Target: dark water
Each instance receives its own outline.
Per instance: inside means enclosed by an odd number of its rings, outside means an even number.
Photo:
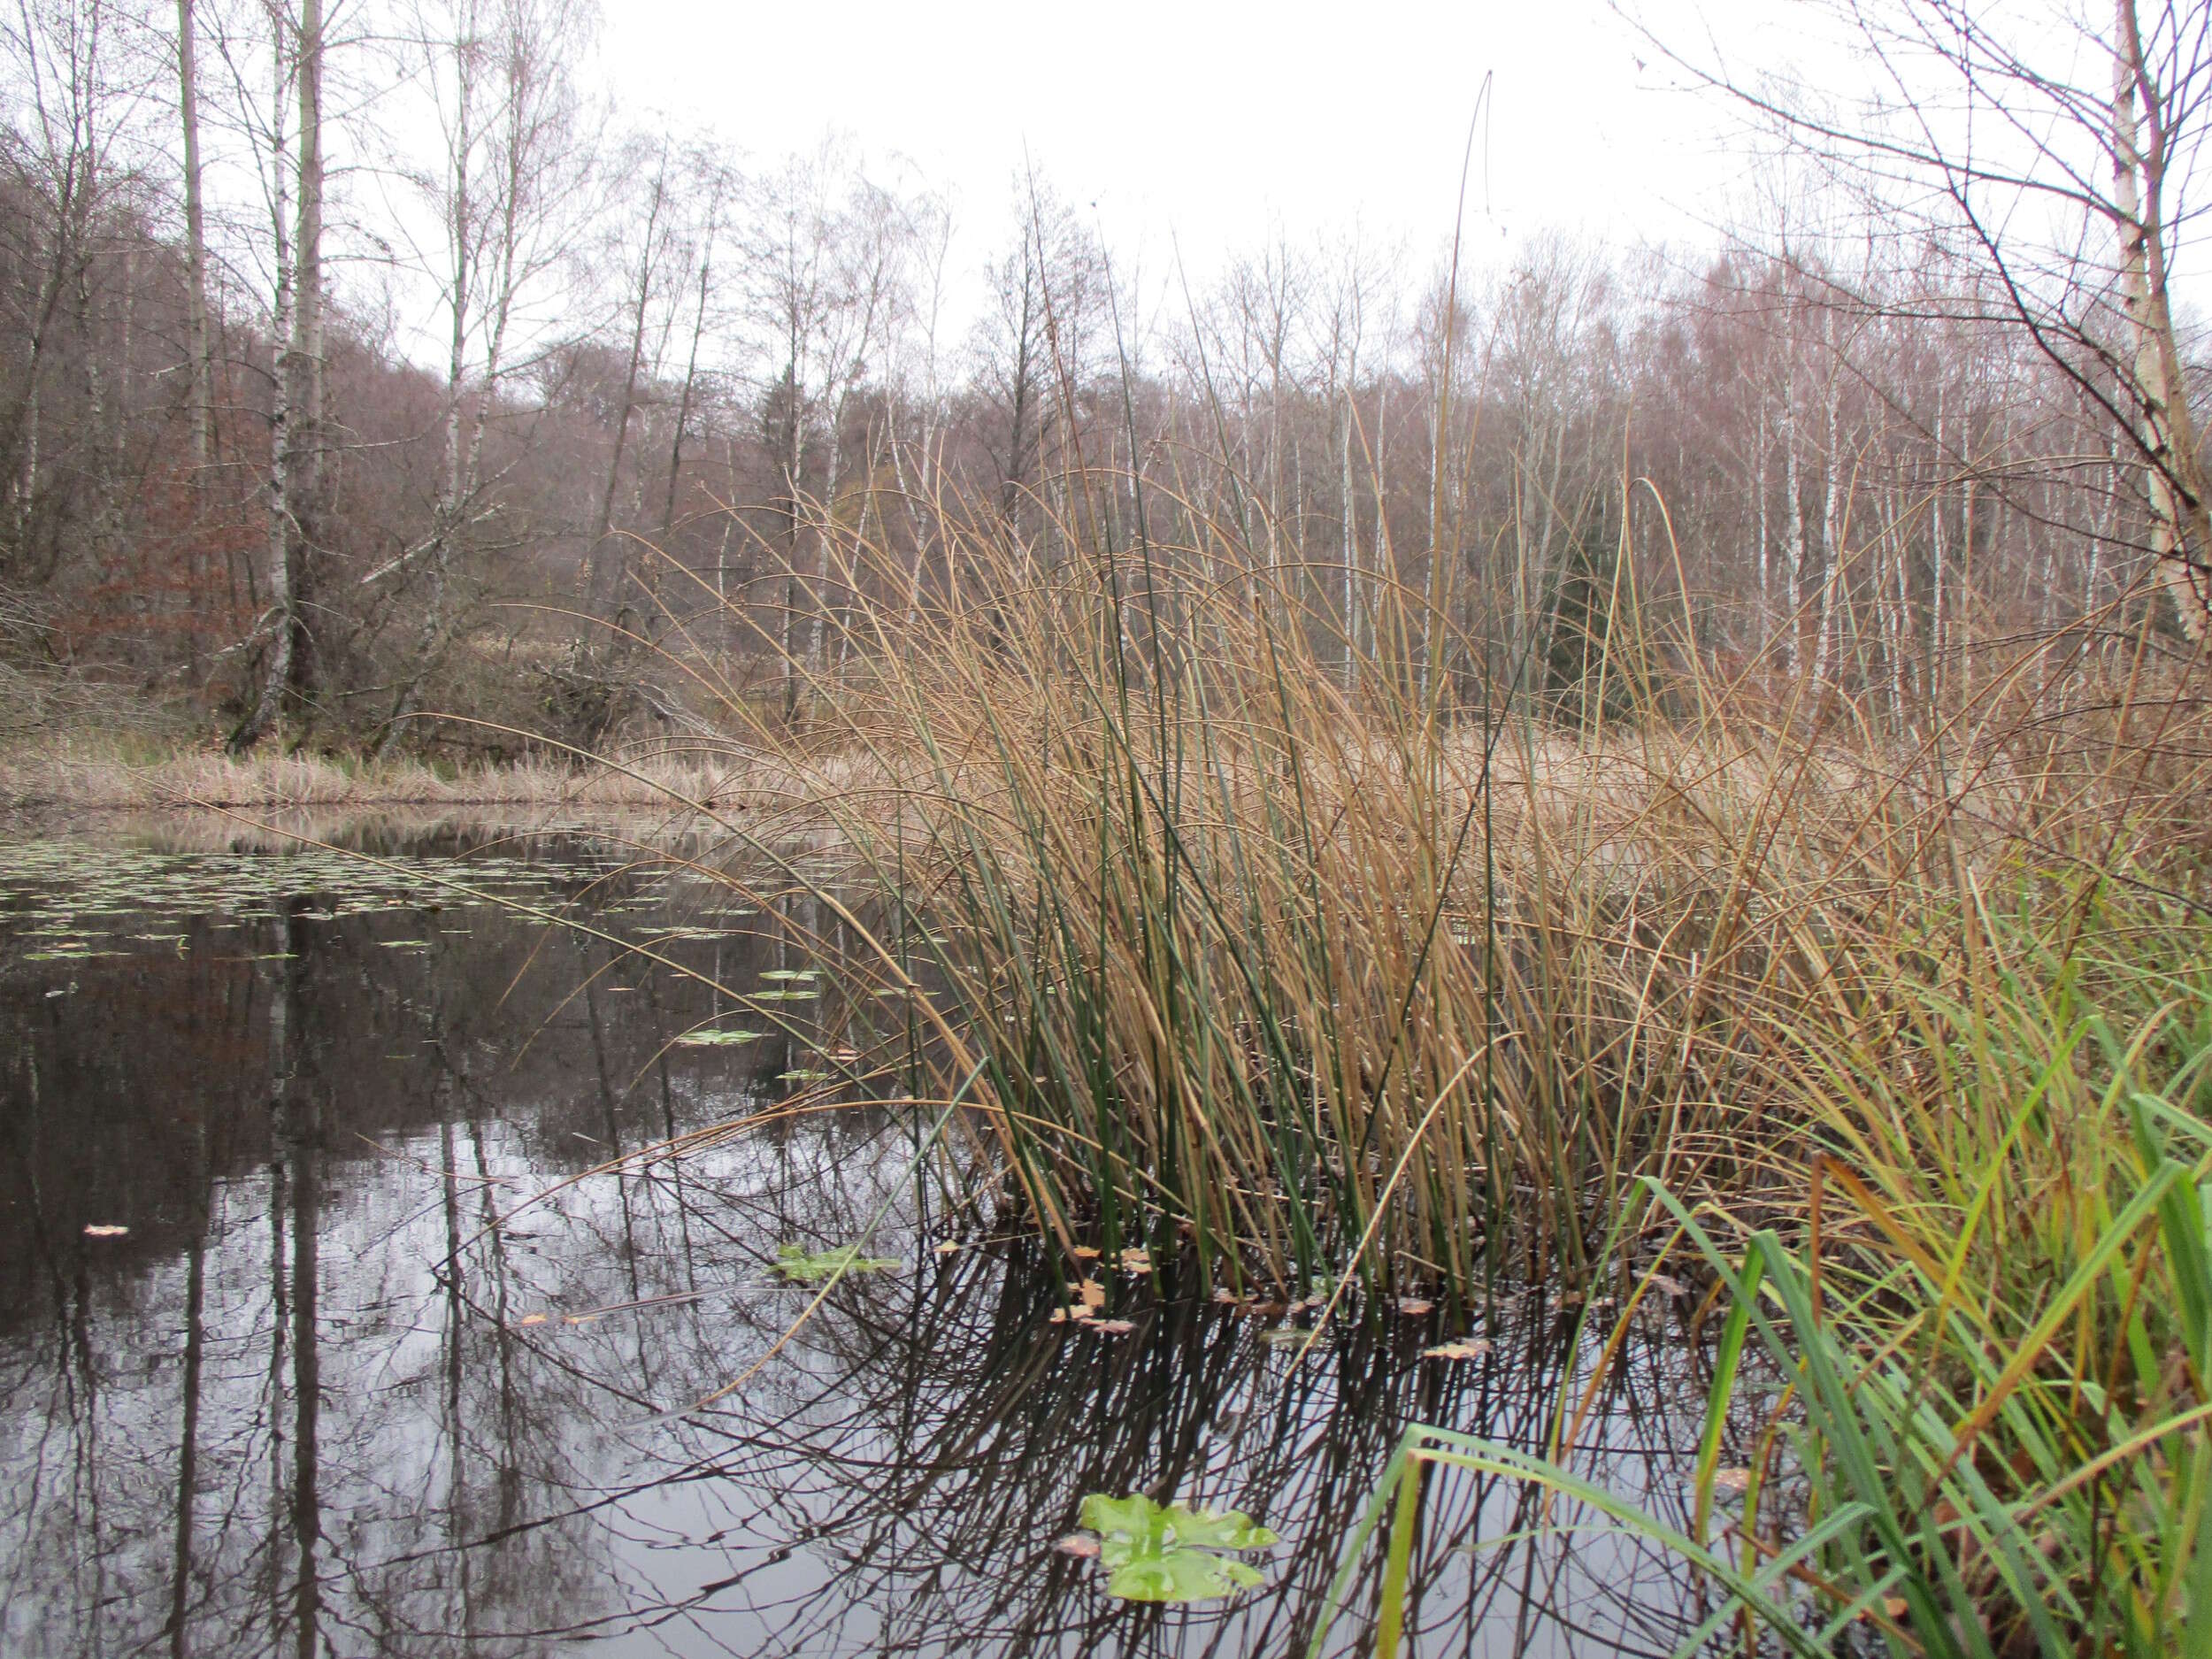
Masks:
[[[1282,1655],[1302,1651],[1325,1587],[1401,1425],[1424,1420],[1540,1444],[1572,1343],[1554,1315],[1508,1302],[1478,1361],[1423,1359],[1446,1329],[1431,1317],[1347,1328],[1302,1363],[1256,1317],[1181,1290],[1172,1272],[1115,1284],[1134,1330],[1114,1337],[1047,1322],[1056,1292],[1025,1240],[948,1209],[910,1173],[915,1124],[881,1106],[806,1113],[607,1172],[608,1162],[788,1100],[849,1031],[794,972],[790,930],[822,925],[801,901],[743,903],[691,872],[630,869],[622,852],[576,838],[368,837],[394,864],[236,850],[204,828],[191,853],[107,840],[0,845],[0,1653],[534,1655],[581,1645],[626,1655]],[[1528,1492],[1455,1474],[1432,1483],[1417,1563],[1416,1653],[1666,1654],[1701,1615],[1674,1563],[1614,1531],[1533,1538]],[[1244,1509],[1281,1533],[1263,1591],[1174,1609],[1109,1600],[1093,1564],[1055,1551],[1085,1493],[1142,1491]],[[1699,1408],[1686,1353],[1660,1322],[1639,1330],[1586,1435],[1592,1472],[1678,1520]],[[776,1247],[843,1244],[883,1210],[869,1247],[902,1269],[846,1280],[781,1352],[731,1394],[698,1406],[767,1354],[810,1294],[776,1282]],[[642,941],[735,993],[783,992],[749,1008],[611,942],[470,896],[453,883]],[[670,1046],[695,1027],[761,1027],[764,1008],[800,1030],[730,1046]],[[1364,1650],[1376,1582],[1369,1570],[1331,1647]]]

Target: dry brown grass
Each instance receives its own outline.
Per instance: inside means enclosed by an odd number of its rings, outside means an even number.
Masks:
[[[408,757],[365,761],[307,752],[280,753],[273,745],[240,757],[212,747],[167,750],[142,743],[73,737],[0,754],[0,809],[57,810],[136,811],[203,807],[265,810],[306,808],[366,810],[393,807],[665,810],[692,805],[718,811],[787,811],[820,785],[780,758],[737,743],[687,742],[680,746],[637,746],[594,759],[530,758],[506,764],[441,769]]]

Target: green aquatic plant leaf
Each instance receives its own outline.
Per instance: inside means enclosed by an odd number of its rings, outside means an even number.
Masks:
[[[687,1032],[675,1040],[678,1046],[705,1047],[734,1046],[758,1041],[764,1033],[751,1030],[711,1028]]]
[[[1141,1493],[1118,1498],[1094,1493],[1083,1499],[1079,1525],[1101,1535],[1100,1558],[1109,1571],[1107,1593],[1127,1601],[1177,1602],[1214,1598],[1262,1585],[1264,1577],[1249,1564],[1220,1552],[1263,1548],[1278,1542],[1277,1534],[1238,1511],[1215,1511],[1176,1503],[1162,1506]]]
[[[857,1243],[810,1253],[795,1243],[785,1242],[778,1245],[775,1268],[791,1282],[817,1282],[841,1271],[847,1273],[896,1271],[903,1265],[899,1259],[861,1256]]]

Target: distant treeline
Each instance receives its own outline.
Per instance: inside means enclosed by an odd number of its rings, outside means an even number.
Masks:
[[[1763,209],[1694,259],[1539,235],[1483,267],[1348,237],[1259,248],[1201,287],[1124,263],[1041,177],[1015,180],[1016,227],[979,285],[949,267],[950,211],[910,171],[873,171],[836,142],[764,168],[733,165],[701,137],[626,127],[578,84],[595,22],[582,0],[296,1],[35,0],[5,23],[0,191],[0,619],[11,653],[130,674],[249,743],[281,721],[328,742],[506,741],[407,718],[437,710],[593,741],[620,722],[693,719],[682,681],[635,644],[709,649],[767,699],[817,672],[847,595],[826,554],[839,530],[901,551],[913,604],[988,603],[942,526],[983,523],[1041,570],[1089,542],[1148,537],[1194,580],[1234,580],[1228,559],[1294,570],[1307,626],[1344,666],[1392,649],[1373,634],[1388,586],[1448,611],[1453,637],[1489,641],[1483,672],[1534,695],[1571,696],[1625,595],[1711,660],[1852,700],[1872,718],[1907,722],[1971,668],[1974,643],[2081,626],[2083,640],[2197,633],[2203,607],[2162,570],[2158,465],[2147,461],[2124,258],[2077,265],[2056,307],[2071,334],[2026,327],[2010,271],[1934,219],[1885,229],[1842,185],[1806,193],[1777,167]]]

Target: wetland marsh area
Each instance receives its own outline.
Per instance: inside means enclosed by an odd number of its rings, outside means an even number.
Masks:
[[[2212,0],[1585,0],[1561,7],[1033,6],[721,7],[543,0],[15,0],[0,21],[0,1659],[528,1659],[565,1653],[788,1659],[2212,1659]]]

